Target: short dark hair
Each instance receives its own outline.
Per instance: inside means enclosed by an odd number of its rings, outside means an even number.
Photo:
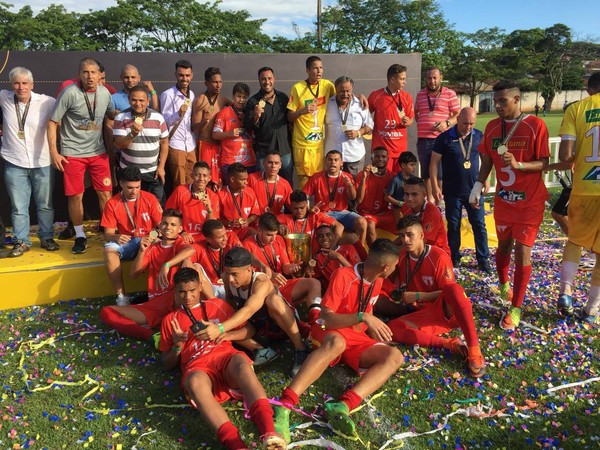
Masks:
[[[212,67],[209,67],[205,70],[204,75],[205,81],[210,81],[211,78],[215,75],[221,75],[221,73],[220,68],[210,66]]]
[[[441,73],[440,74],[441,76],[442,72],[440,68],[436,66],[431,66],[426,68],[425,73],[436,70]]]
[[[274,70],[270,67],[266,66],[264,66],[259,69],[258,70],[258,75],[259,79],[260,77],[263,72],[270,71],[274,74]]]
[[[337,154],[341,157],[342,157],[342,153],[338,150],[333,149],[333,150],[328,151],[325,156],[326,159],[330,154]]]
[[[120,176],[120,181],[125,181],[123,182],[132,181],[134,182],[141,181],[142,177],[142,176],[141,172],[139,168],[135,166],[128,166],[121,171]]]
[[[514,80],[508,79],[504,79],[499,81],[493,86],[493,91],[496,92],[506,90],[510,90],[515,89],[519,91],[520,91],[520,89],[518,83]]]
[[[403,65],[399,64],[393,64],[388,68],[387,73],[387,78],[388,80],[397,74],[407,72],[407,67]]]
[[[199,276],[198,272],[194,269],[189,267],[185,267],[178,270],[173,277],[173,281],[175,285],[187,283],[192,282],[200,282]]]
[[[595,72],[589,77],[587,85],[588,89],[592,90],[593,91],[599,91],[600,89],[600,72]]]
[[[400,248],[396,245],[389,239],[385,238],[378,238],[370,245],[369,250],[369,255],[374,254],[378,256],[390,255],[396,257],[400,256]]]
[[[405,229],[411,226],[418,225],[422,227],[422,224],[420,219],[418,216],[410,214],[411,215],[406,215],[401,218],[397,223],[396,225],[396,229],[399,230]]]
[[[401,153],[398,160],[399,164],[417,163],[417,157],[410,151],[406,151],[402,153]]]
[[[175,63],[175,68],[176,70],[181,67],[182,68],[189,69],[193,69],[192,64],[190,61],[183,59],[179,60]]]
[[[386,147],[382,146],[379,146],[372,149],[372,153],[373,153],[377,151],[386,151],[384,152],[389,153]]]
[[[338,85],[348,82],[350,82],[352,86],[354,86],[354,82],[352,78],[347,76],[340,76],[335,80],[334,85],[336,88],[337,90]]]
[[[315,55],[314,55],[307,58],[305,63],[306,69],[309,69],[314,61],[321,61],[321,58]]]
[[[97,64],[99,69],[99,72],[102,73],[106,72],[105,67],[99,60],[94,59],[94,60]]]
[[[308,201],[308,197],[306,193],[304,191],[300,189],[295,189],[290,195],[290,203],[299,203]]]
[[[247,96],[248,98],[250,95],[250,90],[249,86],[245,83],[241,82],[237,82],[233,87],[233,91],[232,92],[234,96],[237,93],[243,94]]]
[[[316,234],[320,229],[325,228],[329,229],[329,231],[333,232],[333,228],[332,226],[328,224],[323,223],[317,227],[314,231],[315,231],[315,237],[316,235]]]
[[[248,171],[246,167],[242,164],[238,162],[232,164],[228,166],[227,173],[228,177],[236,175],[242,173],[247,173]]]
[[[168,208],[164,210],[163,209],[162,218],[171,217],[173,217],[178,218],[182,223],[183,219],[183,215],[182,212],[174,208]]]
[[[277,217],[273,214],[268,212],[263,214],[259,217],[258,224],[259,228],[265,231],[278,231],[280,223],[278,222]]]
[[[137,85],[133,87],[132,87],[129,92],[128,97],[130,97],[132,93],[137,92],[142,92],[147,95],[149,95],[149,92],[145,85]]]
[[[211,172],[211,168],[207,162],[205,161],[199,161],[195,163],[193,167],[193,171],[200,168],[206,169],[210,172]]]
[[[225,228],[224,224],[220,221],[216,219],[210,219],[206,221],[205,221],[201,229],[202,234],[206,237],[211,237],[214,232],[214,231]]]
[[[419,177],[413,176],[412,176],[405,180],[404,183],[406,185],[412,185],[412,186],[416,185],[421,187],[425,190],[425,183],[424,179]]]

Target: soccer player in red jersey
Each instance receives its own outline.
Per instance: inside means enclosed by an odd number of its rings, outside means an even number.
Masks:
[[[315,231],[316,242],[318,246],[315,250],[314,255],[314,259],[316,264],[313,270],[315,277],[320,281],[323,288],[327,289],[331,276],[335,270],[341,267],[347,267],[352,266],[361,261],[361,258],[353,245],[346,244],[340,245],[334,245],[335,237],[331,226],[325,224],[319,226]]]
[[[105,267],[112,285],[117,295],[116,302],[118,306],[125,306],[129,304],[129,299],[124,290],[122,274],[121,260],[133,260],[137,254],[140,244],[141,238],[148,235],[161,221],[162,208],[154,195],[141,189],[141,181],[142,175],[138,167],[128,167],[122,170],[120,184],[122,191],[109,199],[102,214],[101,225],[104,229],[104,253]]]
[[[367,220],[353,211],[348,210],[349,202],[356,199],[356,188],[354,180],[350,174],[342,172],[343,162],[341,152],[332,149],[326,154],[325,161],[326,170],[313,175],[303,189],[307,196],[314,197],[313,204],[343,225],[346,231],[355,232],[364,247],[366,243]]]
[[[399,368],[403,361],[403,354],[397,349],[386,344],[392,340],[392,333],[388,326],[372,314],[373,305],[378,299],[383,281],[394,269],[398,261],[399,249],[389,239],[378,239],[371,245],[367,260],[352,267],[343,267],[334,272],[329,286],[323,298],[321,317],[323,324],[315,323],[312,328],[312,339],[317,348],[308,357],[290,384],[284,389],[280,398],[281,406],[275,406],[275,428],[289,443],[290,439],[289,420],[290,409],[298,404],[299,396],[318,379],[327,368],[341,361],[362,375],[356,384],[342,395],[337,402],[325,403],[325,415],[335,430],[349,436],[356,436],[355,425],[349,416],[349,412],[357,408],[364,398],[374,392]]]
[[[278,215],[284,213],[284,207],[289,205],[289,197],[292,192],[292,188],[289,181],[279,176],[279,172],[281,168],[282,164],[281,156],[276,151],[270,151],[265,156],[263,160],[263,171],[253,173],[249,175],[248,184],[255,192],[261,213],[268,212]]]
[[[181,231],[181,212],[167,208],[163,213],[160,225],[160,241],[153,243],[151,237],[145,237],[141,239],[139,252],[130,269],[130,275],[133,279],[148,268],[148,301],[141,304],[122,306],[106,306],[101,309],[100,314],[102,321],[123,335],[148,340],[153,338],[153,328],[159,327],[163,317],[173,310],[173,303],[172,278],[179,264],[194,255],[194,249],[183,242],[179,235]],[[212,297],[212,291],[207,289],[208,298]]]
[[[218,193],[221,211],[220,220],[224,223],[228,230],[232,230],[236,232],[241,240],[250,235],[255,234],[256,230],[253,226],[260,214],[260,211],[254,190],[247,186],[248,182],[248,172],[245,166],[240,163],[233,163],[228,168],[228,186],[224,186]]]
[[[402,218],[397,225],[403,245],[403,249],[400,255],[397,274],[399,287],[395,293],[391,293],[391,297],[396,297],[400,303],[417,306],[417,311],[392,320],[387,324],[393,333],[393,341],[401,343],[426,347],[443,347],[467,359],[469,375],[475,378],[485,375],[485,361],[481,353],[473,316],[471,303],[461,286],[455,282],[450,256],[438,248],[425,243],[423,228],[418,218],[410,215]],[[445,338],[440,336],[459,326],[465,336],[466,344],[459,338]]]
[[[160,348],[164,366],[168,369],[173,369],[179,365],[182,375],[182,387],[191,405],[198,410],[203,419],[216,434],[221,444],[228,449],[235,450],[247,448],[236,426],[230,421],[226,411],[220,404],[231,398],[244,399],[248,406],[251,418],[259,431],[263,449],[282,450],[286,447],[284,439],[274,431],[273,413],[264,389],[257,378],[249,358],[241,351],[235,349],[230,341],[245,338],[249,333],[248,327],[243,327],[223,333],[216,340],[208,340],[199,334],[198,329],[210,323],[219,327],[234,314],[233,308],[222,300],[214,298],[201,299],[200,292],[202,285],[197,272],[189,268],[183,268],[175,276],[175,298],[178,308],[162,320]]]
[[[426,243],[440,248],[449,255],[451,255],[446,230],[440,210],[435,204],[427,201],[424,179],[416,177],[411,177],[404,182],[405,202],[401,208],[401,212],[403,216],[412,215],[417,217],[421,222],[424,231]],[[401,240],[395,241],[401,246]]]
[[[396,234],[396,220],[388,202],[385,199],[385,193],[386,189],[394,177],[394,173],[387,169],[388,153],[384,146],[373,149],[371,156],[372,164],[367,166],[358,174],[357,179],[358,187],[356,200],[357,204],[357,212],[367,220],[367,233],[366,240],[367,244],[371,244],[377,237],[376,228],[381,228],[391,233]]]
[[[221,175],[224,185],[228,179],[228,175],[227,170],[228,166],[234,163],[240,163],[247,168],[249,173],[256,171],[256,158],[253,148],[252,133],[243,129],[244,115],[244,109],[250,93],[248,85],[244,83],[238,82],[233,86],[233,104],[227,107],[218,113],[214,125],[212,135],[213,139],[220,141],[221,147],[220,159]]]
[[[181,185],[176,187],[168,199],[165,206],[167,208],[172,208],[181,211],[183,215],[183,229],[182,236],[187,243],[199,242],[203,237],[201,233],[202,226],[205,221],[212,219],[216,219],[220,217],[220,204],[218,195],[209,188],[209,184],[211,180],[211,169],[207,162],[200,161],[194,164],[192,174],[192,183],[189,185]]]
[[[490,121],[486,127],[483,140],[478,148],[482,162],[477,181],[472,189],[469,201],[475,208],[479,208],[479,201],[484,183],[493,166],[496,172],[498,184],[494,201],[494,216],[498,241],[498,248],[496,254],[496,269],[498,273],[501,298],[512,303],[512,307],[501,317],[500,328],[514,330],[520,322],[521,308],[532,271],[531,260],[531,250],[544,215],[545,203],[549,196],[545,186],[542,172],[548,167],[549,155],[548,132],[544,121],[534,116],[522,113],[520,107],[521,96],[519,86],[512,80],[501,80],[493,87],[495,108],[499,117]],[[509,274],[510,259],[514,247],[515,258],[514,292],[510,289]]]
[[[392,64],[387,71],[387,86],[371,93],[368,98],[369,107],[374,120],[372,148],[383,146],[388,150],[388,170],[396,174],[399,170],[398,159],[401,153],[407,150],[408,143],[407,128],[412,125],[414,120],[413,101],[409,93],[403,90],[406,83],[407,68],[399,64]]]

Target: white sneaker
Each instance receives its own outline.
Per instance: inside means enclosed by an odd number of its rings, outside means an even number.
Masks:
[[[130,300],[128,296],[122,293],[119,293],[116,298],[116,302],[117,306],[126,306],[130,305]]]

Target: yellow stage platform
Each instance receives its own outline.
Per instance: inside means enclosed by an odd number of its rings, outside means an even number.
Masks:
[[[32,236],[33,244],[30,251],[17,258],[6,258],[11,246],[0,253],[0,284],[2,288],[0,310],[52,303],[63,300],[100,297],[115,295],[104,268],[103,253],[103,241],[100,235],[88,232],[88,248],[85,254],[73,255],[71,249],[75,240],[57,240],[61,249],[53,253],[41,249],[37,237]],[[130,262],[125,262],[123,269],[126,292],[146,291],[147,277],[142,275],[133,281],[128,278]],[[461,224],[462,248],[474,248],[474,241],[471,227],[465,217]],[[490,247],[498,246],[493,216],[488,214],[485,219]],[[393,237],[390,233],[380,230],[380,237]],[[95,222],[87,225],[86,229],[93,229]]]
[[[0,308],[5,309],[52,303],[62,300],[99,297],[114,294],[104,267],[103,254],[103,241],[100,235],[92,235],[88,234],[88,248],[85,254],[76,255],[71,252],[74,240],[56,241],[61,247],[57,252],[49,252],[41,249],[38,238],[32,235],[32,248],[21,257],[13,258],[4,257],[13,248],[7,244],[7,249],[2,251],[0,262],[0,284],[2,288]],[[134,280],[129,280],[127,275],[131,264],[127,261],[124,265],[124,277],[127,292],[146,291],[147,281],[146,275]]]

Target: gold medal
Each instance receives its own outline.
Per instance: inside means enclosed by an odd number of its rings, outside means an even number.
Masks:
[[[153,244],[157,239],[158,239],[159,235],[157,230],[154,229],[150,231],[149,236],[150,239]]]
[[[500,145],[497,149],[498,154],[501,155],[502,155],[508,151],[508,147],[505,145]]]
[[[346,132],[348,130],[348,126],[344,124],[341,126],[342,132]]]
[[[317,263],[318,262],[314,259],[310,259],[308,262],[308,266],[312,268],[316,267]]]
[[[371,171],[373,174],[377,174],[378,172],[378,168],[373,166],[372,165]]]
[[[406,114],[405,113],[403,110],[398,109],[398,114],[400,118],[400,119],[404,118]]]
[[[144,121],[145,120],[141,117],[135,117],[135,118],[134,122],[139,125],[142,125]]]
[[[25,134],[23,130],[19,130],[17,133],[17,137],[20,139],[25,139]]]
[[[334,209],[336,207],[336,203],[334,202],[330,202],[328,205],[329,209]]]
[[[184,101],[184,105],[189,106],[191,104],[191,100],[190,98],[186,98]]]
[[[429,117],[434,117],[434,112],[432,111],[431,110],[428,114]]]
[[[471,168],[471,162],[467,160],[468,161],[464,161],[463,165],[466,170],[467,168],[467,170]]]
[[[262,108],[263,108],[267,105],[266,104],[265,100],[261,99],[260,101],[259,99],[258,105]]]

